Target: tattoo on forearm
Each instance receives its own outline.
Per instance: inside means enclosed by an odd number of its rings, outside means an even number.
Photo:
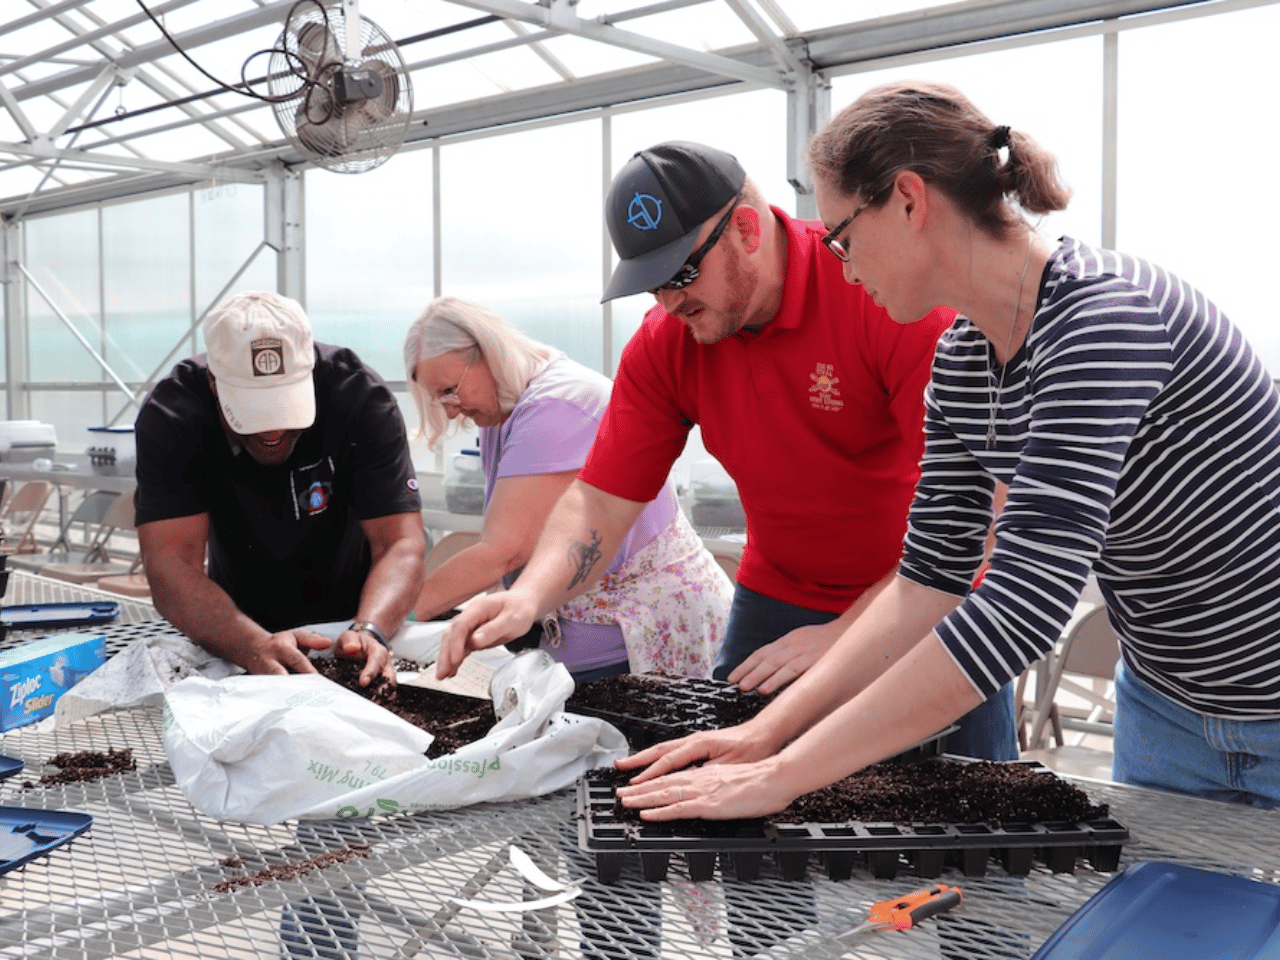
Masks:
[[[570,542],[568,553],[569,565],[574,568],[574,574],[568,586],[570,590],[587,580],[592,569],[601,557],[600,545],[602,540],[597,531],[591,531],[591,543],[585,543],[575,540]]]

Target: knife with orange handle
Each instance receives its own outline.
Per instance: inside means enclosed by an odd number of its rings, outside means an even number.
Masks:
[[[839,939],[850,937],[869,931],[890,929],[901,931],[908,930],[926,918],[951,910],[962,903],[963,895],[959,888],[942,884],[918,890],[897,898],[877,903],[871,907],[868,919],[863,923],[839,935]]]

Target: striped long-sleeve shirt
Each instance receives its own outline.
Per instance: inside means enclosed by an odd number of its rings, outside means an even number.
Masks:
[[[988,696],[1049,649],[1061,631],[1092,567],[1107,602],[1127,667],[1171,699],[1202,714],[1243,719],[1280,718],[1280,393],[1238,330],[1200,292],[1152,264],[1065,239],[1045,267],[1031,333],[1001,374],[979,329],[962,316],[940,341],[927,398],[926,449],[921,480],[911,513],[901,573],[916,582],[966,599],[937,628],[944,645],[978,690]],[[979,564],[992,509],[993,476],[1009,484],[1009,500],[997,523],[997,545],[980,588],[966,593]],[[988,450],[988,427],[994,422],[997,442]]]

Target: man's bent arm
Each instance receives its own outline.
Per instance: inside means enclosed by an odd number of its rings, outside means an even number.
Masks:
[[[144,567],[157,611],[187,637],[211,653],[255,673],[312,672],[305,653],[284,634],[273,635],[239,610],[225,590],[208,577],[203,566],[209,527],[208,513],[139,524],[137,531]]]

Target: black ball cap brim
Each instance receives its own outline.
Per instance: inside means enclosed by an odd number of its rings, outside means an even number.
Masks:
[[[674,277],[686,260],[693,249],[702,225],[700,222],[687,234],[656,250],[619,262],[604,292],[601,303],[617,298],[654,290]]]

